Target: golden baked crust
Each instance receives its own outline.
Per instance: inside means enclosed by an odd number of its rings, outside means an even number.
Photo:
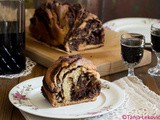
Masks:
[[[95,48],[102,46],[104,43],[104,30],[102,26],[102,22],[100,21],[96,15],[92,14],[85,9],[79,4],[73,4],[73,5],[65,3],[61,3],[54,0],[50,0],[45,3],[35,10],[35,12],[33,16],[30,20],[30,24],[29,29],[31,33],[31,35],[37,39],[37,40],[45,43],[49,45],[49,46],[53,46],[58,47],[64,50],[69,52],[72,51],[77,51]]]
[[[61,57],[50,67],[49,67],[43,80],[42,92],[44,96],[45,97],[46,97],[53,107],[63,106],[68,105],[85,102],[92,101],[96,100],[96,98],[100,93],[101,87],[100,76],[98,72],[96,72],[96,68],[94,64],[89,60],[79,55],[74,55],[66,57]]]

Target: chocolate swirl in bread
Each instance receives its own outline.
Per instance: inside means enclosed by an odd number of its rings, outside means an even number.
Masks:
[[[83,50],[100,47],[104,44],[104,30],[102,27],[102,23],[98,18],[97,16],[91,13],[85,9],[79,4],[73,4],[73,5],[65,3],[61,3],[54,0],[51,0],[43,4],[38,8],[35,11],[34,15],[30,20],[30,24],[29,28],[32,36],[36,38],[36,39],[49,45],[52,46],[58,47],[65,50],[66,51],[76,51]]]
[[[79,103],[96,100],[96,98],[100,93],[101,87],[100,76],[98,72],[96,72],[96,68],[91,61],[78,55],[71,55],[73,56],[64,57],[60,57],[47,71],[45,76],[43,80],[42,92],[44,96],[45,97],[46,97],[53,107],[63,106],[68,105]]]

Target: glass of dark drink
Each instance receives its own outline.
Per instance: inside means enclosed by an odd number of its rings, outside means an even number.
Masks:
[[[24,70],[25,68],[25,52],[24,54],[25,46],[25,17],[24,0],[1,0],[0,3],[0,75],[15,74],[20,72]]]
[[[143,51],[145,50],[143,50],[145,43],[145,37],[143,35],[135,33],[125,33],[121,35],[121,55],[123,60],[126,65],[127,63],[128,69],[128,76],[135,76],[134,71],[135,64],[136,66],[141,60],[143,56]]]
[[[154,67],[149,69],[148,72],[150,75],[155,76],[160,76],[160,23],[155,23],[151,25],[151,43],[152,51],[156,54],[157,58],[157,65]]]

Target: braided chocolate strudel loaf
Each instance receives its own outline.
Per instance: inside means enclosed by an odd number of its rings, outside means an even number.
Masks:
[[[47,2],[43,3],[40,7],[36,9],[34,14],[32,18],[30,20],[30,24],[29,28],[31,35],[39,41],[40,41],[49,45],[50,46],[54,46],[64,50],[68,52],[75,51],[85,50],[88,49],[97,48],[103,46],[104,42],[104,30],[102,26],[102,22],[99,20],[97,16],[91,13],[85,9],[79,4],[72,4],[58,2],[55,0],[48,0]]]
[[[97,96],[100,94],[101,87],[100,76],[98,72],[96,72],[96,68],[93,63],[89,60],[85,58],[84,58],[80,55],[73,55],[71,56],[65,57],[61,57],[50,67],[49,67],[43,80],[42,92],[44,97],[50,102],[53,107],[65,106],[68,105],[86,102],[93,101],[95,101]]]

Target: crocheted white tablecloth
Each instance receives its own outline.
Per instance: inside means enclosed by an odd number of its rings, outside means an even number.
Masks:
[[[36,62],[32,61],[30,58],[26,57],[26,66],[25,70],[24,70],[21,72],[16,74],[12,74],[0,75],[0,78],[6,78],[10,79],[17,78],[24,76],[26,76],[31,73],[31,72],[33,68],[36,64]]]
[[[104,115],[92,118],[80,119],[78,120],[160,120],[160,96],[153,92],[154,91],[149,90],[149,88],[143,84],[141,80],[135,77],[125,77],[115,81],[113,82],[118,85],[120,88],[124,89],[126,94],[125,96],[125,100],[122,105],[115,110]],[[21,112],[26,119],[27,120],[56,120],[54,119],[48,118],[44,118],[32,115],[21,111]]]

